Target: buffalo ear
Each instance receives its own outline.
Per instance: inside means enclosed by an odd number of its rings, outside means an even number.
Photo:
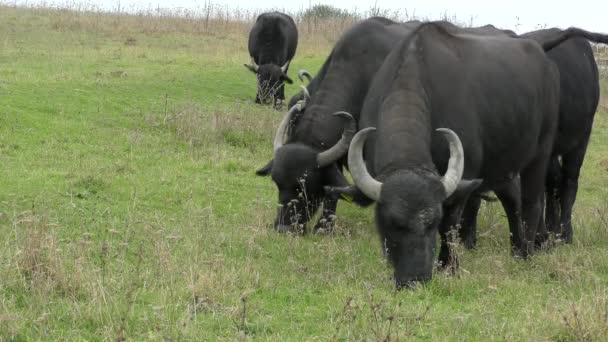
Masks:
[[[326,199],[333,200],[343,200],[354,203],[359,206],[366,207],[374,203],[374,200],[370,199],[357,188],[356,185],[349,185],[345,186],[324,186],[324,191]]]
[[[251,65],[245,64],[243,65],[252,72],[256,74],[257,74],[257,71],[255,67]]]
[[[323,188],[326,197],[332,200],[338,200],[342,198],[348,201],[352,200],[352,195],[351,197],[350,192],[354,191],[354,186],[324,186]]]
[[[464,179],[459,182],[456,190],[454,192],[450,197],[446,199],[446,204],[451,204],[459,202],[465,202],[472,193],[479,188],[479,186],[483,183],[483,179],[464,180]]]
[[[285,74],[283,74],[282,77],[283,80],[289,84],[293,84],[293,80],[290,77]]]
[[[261,176],[265,176],[269,175],[272,169],[273,164],[273,160],[270,160],[265,166],[261,168],[256,171],[256,175]]]

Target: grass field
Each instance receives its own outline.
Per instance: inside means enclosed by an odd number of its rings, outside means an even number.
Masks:
[[[462,268],[452,277],[438,272],[431,283],[411,291],[396,292],[374,230],[372,213],[341,202],[336,232],[330,235],[280,236],[270,226],[276,210],[276,191],[271,180],[253,174],[272,157],[271,139],[283,113],[254,105],[255,79],[241,64],[247,62],[246,27],[204,32],[180,28],[174,21],[168,21],[0,7],[0,341],[27,340],[340,340],[608,340],[608,104],[604,96],[582,174],[575,218],[574,244],[542,252],[525,262],[510,258],[506,222],[499,204],[484,204],[481,213],[479,248],[474,251],[458,250]],[[316,73],[338,33],[304,35],[291,71],[306,68]],[[298,90],[297,84],[287,87],[290,95]]]

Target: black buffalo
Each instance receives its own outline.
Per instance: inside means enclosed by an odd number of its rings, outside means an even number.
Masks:
[[[348,164],[357,188],[339,189],[353,194],[362,193],[377,202],[375,218],[382,245],[393,267],[397,287],[431,279],[432,274],[436,234],[440,232],[442,239],[439,261],[444,265],[454,262],[448,246],[447,233],[458,221],[470,192],[494,190],[508,215],[513,252],[525,256],[533,250],[528,243],[542,219],[542,201],[545,177],[557,128],[559,97],[559,73],[556,66],[548,59],[542,46],[532,40],[470,34],[467,30],[448,29],[442,23],[425,23],[395,47],[377,73],[367,95],[359,123],[359,130],[349,149]],[[372,127],[377,127],[377,132],[369,138],[365,147],[365,165],[362,148]]]
[[[291,17],[279,12],[272,12],[259,15],[249,34],[248,48],[251,59],[251,64],[244,64],[247,68],[256,74],[257,80],[257,92],[255,102],[267,104],[273,101],[275,106],[285,99],[284,90],[284,82],[293,83],[287,74],[290,62],[295,54],[298,41],[298,32],[295,23]]]
[[[566,242],[571,244],[573,231],[571,220],[572,208],[575,201],[578,187],[578,180],[592,128],[594,116],[599,102],[599,77],[598,70],[589,41],[608,43],[605,35],[572,29],[566,31],[554,28],[535,31],[524,34],[519,37],[532,39],[542,43],[574,31],[578,36],[569,39],[547,52],[549,58],[557,65],[560,75],[560,98],[558,131],[547,176],[545,220],[547,230],[539,226],[539,233],[536,238],[536,244],[541,245],[547,238],[547,231],[555,234]],[[476,220],[481,198],[472,195],[463,214],[461,236],[466,248],[473,248],[476,243]],[[501,31],[508,35],[515,36],[511,31]]]
[[[323,186],[343,186],[347,185],[341,170],[348,145],[343,142],[356,130],[356,121],[372,78],[394,45],[418,24],[414,23],[400,24],[384,18],[375,17],[360,22],[344,33],[334,47],[330,55],[317,75],[308,86],[311,98],[291,108],[279,127],[274,142],[274,159],[256,173],[260,175],[271,175],[279,191],[279,208],[275,221],[275,228],[280,231],[292,231],[305,225],[322,204],[323,214],[314,229],[331,228],[335,214],[337,200],[326,196]],[[306,97],[303,92],[292,100],[294,104]],[[342,110],[352,114],[352,118],[343,114],[331,115]],[[297,113],[297,117],[290,130],[290,123]],[[342,138],[343,132],[347,134]]]

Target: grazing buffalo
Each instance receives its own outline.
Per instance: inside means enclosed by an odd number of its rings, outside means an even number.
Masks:
[[[592,128],[594,116],[599,102],[599,79],[598,70],[589,41],[608,43],[607,36],[580,30],[570,29],[565,31],[555,28],[530,32],[519,36],[543,43],[574,31],[577,36],[569,39],[547,52],[549,58],[557,65],[560,75],[560,100],[558,129],[547,177],[545,218],[547,230],[568,243],[572,242],[572,229],[571,216],[578,186],[578,180]],[[472,195],[462,217],[461,237],[466,248],[473,248],[476,243],[476,218],[481,198]],[[544,227],[539,227],[539,235],[535,238],[538,246],[548,238]],[[504,30],[507,35],[515,35]]]
[[[284,82],[293,83],[287,74],[290,62],[295,54],[298,41],[298,32],[292,17],[279,12],[272,12],[259,15],[249,34],[248,48],[252,63],[244,65],[257,75],[257,86],[256,103],[268,104],[273,101],[275,106],[285,99],[284,90]]]
[[[343,142],[356,130],[356,121],[372,78],[394,45],[409,33],[419,23],[408,23],[400,24],[384,18],[374,17],[360,22],[345,32],[336,44],[320,71],[308,86],[312,97],[291,108],[280,125],[274,140],[274,159],[255,173],[262,176],[270,175],[277,186],[279,194],[279,208],[275,221],[275,228],[280,231],[294,231],[303,228],[320,206],[324,206],[320,221],[315,225],[315,231],[321,228],[332,229],[337,200],[326,196],[323,186],[344,186],[348,184],[342,173],[342,167],[345,162],[344,157],[348,149],[348,144]],[[332,115],[341,111],[352,113],[352,117],[344,114]],[[305,98],[304,91],[294,101]]]
[[[571,221],[572,208],[574,204],[578,187],[578,180],[592,129],[594,116],[599,102],[599,96],[600,90],[598,69],[590,43],[587,39],[578,37],[570,39],[548,52],[549,58],[555,62],[560,72],[560,86],[561,90],[558,131],[547,178],[546,219],[548,231],[554,233],[568,243],[572,243],[572,235],[573,231]],[[548,29],[527,33],[521,36],[539,41],[543,41],[564,31],[558,29]],[[595,39],[608,44],[608,37],[603,35],[603,39]],[[589,37],[602,38],[599,34]],[[547,236],[540,236],[541,243]]]
[[[470,192],[494,190],[502,203],[508,216],[513,252],[525,256],[531,252],[528,238],[534,234],[541,219],[545,176],[557,128],[559,97],[559,73],[541,46],[532,40],[470,34],[465,30],[448,29],[440,23],[425,23],[396,46],[388,56],[377,73],[368,92],[359,122],[359,131],[350,145],[348,163],[356,188],[330,189],[355,195],[361,194],[377,202],[375,216],[381,242],[394,269],[394,277],[398,288],[431,279],[437,231],[442,238],[439,260],[443,266],[455,263],[450,253],[447,234],[456,225]],[[377,127],[377,132],[365,141],[372,127]],[[364,143],[366,162],[362,161]]]

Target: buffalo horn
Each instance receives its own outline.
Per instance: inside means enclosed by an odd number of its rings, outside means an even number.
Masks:
[[[304,96],[302,102],[302,111],[306,106],[307,102],[310,101],[311,97],[309,92],[307,88],[303,85],[300,85],[301,89],[302,92]]]
[[[366,196],[375,201],[379,200],[381,191],[382,183],[373,178],[369,173],[363,158],[363,147],[369,133],[377,129],[374,127],[369,127],[359,131],[354,137],[350,146],[348,154],[348,162],[349,170],[353,178],[355,184]]]
[[[438,128],[437,131],[442,132],[449,143],[450,155],[448,164],[448,168],[441,180],[446,193],[446,197],[451,196],[456,189],[463,176],[464,166],[464,153],[461,141],[455,132],[447,128]]]
[[[319,168],[325,167],[335,162],[348,152],[349,144],[353,137],[356,132],[356,123],[353,117],[347,112],[340,111],[333,114],[335,116],[340,116],[348,120],[345,124],[341,139],[333,146],[327,150],[318,154],[317,157],[317,164]]]
[[[291,61],[287,61],[281,68],[281,70],[284,74],[285,73],[290,62]]]
[[[299,100],[294,106],[293,105],[285,115],[282,120],[277,129],[273,143],[273,149],[275,153],[281,146],[283,146],[286,140],[288,128],[293,114],[296,111],[300,111],[303,105],[303,100]]]
[[[312,81],[312,76],[307,70],[301,69],[298,74],[298,76],[301,82],[304,82],[304,77],[306,77],[309,83]]]

